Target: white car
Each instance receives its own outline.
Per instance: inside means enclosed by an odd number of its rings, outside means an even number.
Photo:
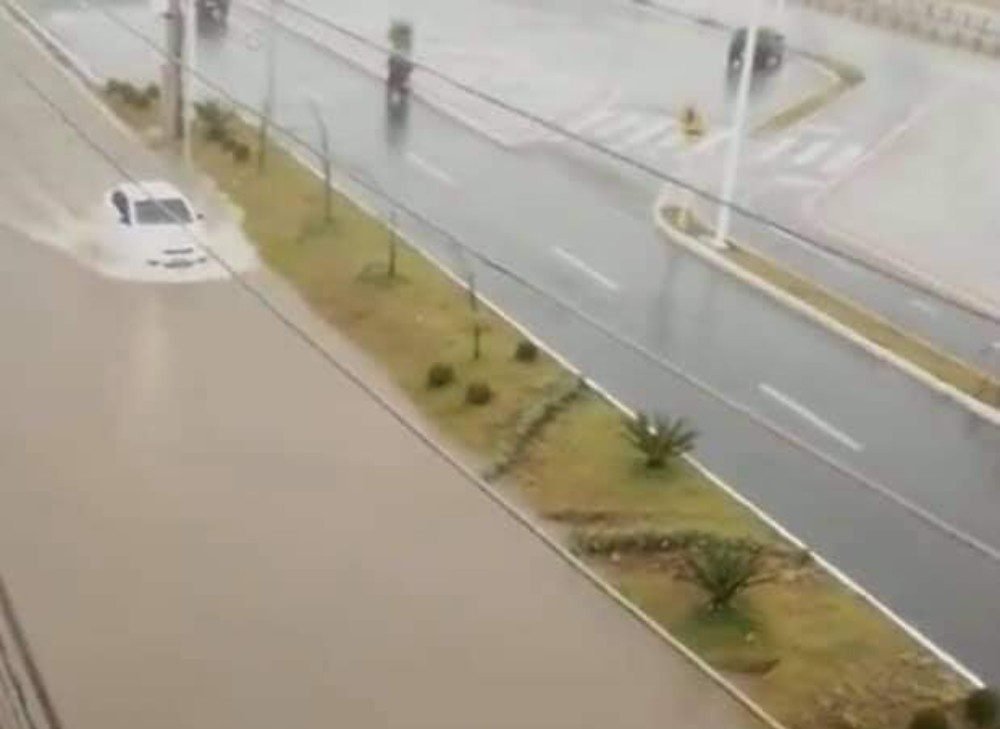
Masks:
[[[200,222],[201,216],[195,214],[191,205],[182,193],[170,183],[159,181],[149,181],[134,183],[123,183],[107,193],[107,203],[117,226],[116,255],[128,261],[168,269],[180,269],[207,264],[209,259],[202,245],[206,233]]]

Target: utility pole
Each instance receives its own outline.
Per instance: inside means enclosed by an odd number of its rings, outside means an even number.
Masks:
[[[258,171],[264,171],[270,123],[275,108],[276,82],[276,70],[277,0],[270,0],[268,12],[268,25],[266,43],[266,69],[265,94],[259,132],[258,157]]]
[[[308,103],[317,125],[321,141],[324,196],[323,219],[325,223],[329,223],[332,219],[332,160],[330,148],[328,127],[317,100],[311,98]]]
[[[184,157],[188,164],[192,164],[192,148],[194,124],[194,81],[196,61],[197,21],[197,0],[188,0],[184,12],[184,29],[183,33],[184,47],[184,82],[182,86],[183,120]]]
[[[716,226],[714,244],[717,249],[725,249],[728,245],[728,238],[731,216],[731,208],[735,191],[741,149],[748,114],[749,94],[754,68],[760,21],[762,0],[753,0],[753,10],[742,55],[742,62],[733,125],[733,133],[725,165],[721,194],[721,205]]]
[[[182,68],[184,31],[183,22],[182,0],[168,0],[167,10],[165,14],[166,45],[166,58],[162,69],[163,103],[163,127],[167,139],[174,141],[181,139],[183,132],[183,116],[182,112],[183,96]]]

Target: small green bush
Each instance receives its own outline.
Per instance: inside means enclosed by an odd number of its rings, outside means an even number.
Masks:
[[[493,392],[491,388],[487,383],[480,381],[474,381],[468,385],[466,393],[466,402],[471,405],[480,406],[487,404],[493,399]]]
[[[530,363],[536,360],[538,356],[538,346],[533,342],[523,338],[518,344],[515,351],[515,359],[520,362]]]
[[[222,136],[218,139],[213,141],[217,141],[226,153],[234,154],[236,147],[239,142],[228,134],[228,132],[223,132]]]
[[[238,141],[233,141],[231,148],[231,152],[235,161],[241,164],[246,162],[250,156],[250,148],[246,143]]]
[[[428,389],[440,389],[452,383],[455,378],[455,372],[452,366],[444,363],[436,362],[431,365],[428,369],[426,380],[426,385]]]
[[[684,418],[673,420],[666,416],[640,413],[634,418],[626,419],[624,423],[626,439],[645,457],[645,466],[649,469],[659,469],[664,467],[672,460],[692,450],[698,435],[697,431],[688,426]]]
[[[913,716],[909,725],[909,729],[950,729],[950,724],[948,718],[944,711],[935,707],[918,710]]]
[[[111,78],[106,81],[105,88],[106,93],[111,96],[120,95],[123,83],[119,80],[114,78]]]
[[[157,84],[153,83],[149,83],[145,88],[143,92],[144,97],[150,102],[157,101],[160,97],[160,90]]]
[[[1000,718],[1000,694],[994,688],[981,688],[973,691],[966,697],[964,705],[965,718],[977,729],[988,729],[994,726]]]
[[[137,105],[138,100],[142,98],[142,94],[135,86],[128,82],[120,82],[118,89],[118,94],[124,103],[131,105]]]

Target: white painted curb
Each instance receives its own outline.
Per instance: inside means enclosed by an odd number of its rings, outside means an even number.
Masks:
[[[749,285],[761,291],[785,306],[856,345],[877,359],[893,366],[934,391],[952,400],[987,422],[1000,427],[1000,411],[968,395],[905,359],[862,336],[837,320],[730,261],[713,249],[677,229],[662,219],[662,208],[667,198],[662,194],[654,204],[653,214],[656,226],[667,237],[691,252]]]

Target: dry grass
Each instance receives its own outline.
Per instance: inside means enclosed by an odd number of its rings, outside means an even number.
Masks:
[[[864,81],[864,75],[861,70],[851,65],[818,54],[802,53],[807,57],[834,73],[836,77],[830,84],[781,110],[760,124],[753,130],[755,134],[773,133],[787,128],[813,114],[834,101],[848,91]]]
[[[321,221],[322,190],[314,176],[279,149],[269,153],[267,171],[259,176],[254,161],[240,164],[217,146],[197,139],[194,150],[198,164],[245,213],[245,228],[266,262],[288,279],[319,314],[377,358],[434,424],[479,456],[493,456],[519,415],[566,373],[544,356],[529,365],[512,359],[520,335],[494,315],[482,313],[484,357],[471,361],[472,318],[467,296],[424,259],[399,245],[397,278],[386,277],[389,231],[345,198],[335,194],[332,223]],[[623,564],[597,558],[591,561],[657,620],[721,668],[740,672],[740,679],[769,712],[796,727],[829,727],[845,710],[821,704],[847,675],[852,686],[876,685],[879,672],[893,670],[911,687],[929,686],[928,693],[946,693],[954,678],[939,675],[932,661],[918,671],[912,643],[844,589],[806,567],[807,578],[755,588],[730,615],[705,615],[701,597],[691,585],[677,581],[652,562],[636,559]],[[624,438],[619,413],[595,396],[586,396],[548,426],[509,474],[527,502],[555,525],[600,521],[675,531],[696,530],[780,545],[777,535],[683,460],[660,472],[648,472]],[[851,698],[846,705],[874,729],[902,726],[883,704],[899,702],[901,717],[915,705],[909,687],[897,697],[879,695],[876,710],[867,712],[865,701]],[[437,360],[454,364],[460,382],[438,392],[425,388],[426,367]],[[461,385],[475,378],[487,380],[497,392],[496,400],[484,408],[466,406]],[[252,144],[252,129],[239,125],[236,134]],[[765,674],[745,673],[776,662],[778,666]],[[144,126],[156,117],[152,112],[132,122]]]

